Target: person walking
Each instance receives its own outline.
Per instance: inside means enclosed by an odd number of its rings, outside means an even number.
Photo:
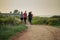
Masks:
[[[27,12],[25,10],[24,15],[24,22],[26,25],[27,16]]]
[[[33,23],[31,23],[33,16],[32,12],[29,12],[28,16],[28,20],[31,25]]]
[[[21,23],[23,23],[23,14],[22,10],[20,15]]]

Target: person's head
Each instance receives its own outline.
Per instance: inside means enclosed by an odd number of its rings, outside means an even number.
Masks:
[[[33,12],[29,12],[29,15],[33,14],[31,13]]]
[[[21,13],[22,14],[23,14],[22,10]]]
[[[25,12],[26,14],[26,11]]]

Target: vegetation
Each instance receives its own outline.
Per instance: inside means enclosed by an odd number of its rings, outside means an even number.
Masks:
[[[32,21],[32,24],[40,24],[51,25],[56,26],[60,26],[60,18],[53,18],[41,17],[34,17]]]
[[[16,34],[17,32],[21,32],[27,29],[28,28],[24,25],[15,25],[15,26],[3,25],[4,26],[0,26],[0,40],[7,40],[12,36]]]
[[[32,21],[32,24],[47,24],[47,19],[49,18],[43,17],[34,17]]]
[[[19,22],[14,18],[16,17],[10,16],[6,17],[8,16],[0,16],[0,24],[3,25],[10,25],[8,24],[12,25],[16,25],[20,23],[21,22]]]
[[[47,20],[47,24],[49,25],[60,26],[60,18],[51,18]]]
[[[12,36],[16,34],[17,32],[21,32],[27,29],[27,26],[23,25],[25,24],[20,24],[20,21],[17,21],[14,16],[2,16],[1,14],[0,19],[0,40],[7,40]]]
[[[13,13],[15,14],[19,14],[20,13],[19,10],[15,9]]]
[[[60,18],[60,14],[59,16],[55,15],[55,16],[50,17],[52,18]]]

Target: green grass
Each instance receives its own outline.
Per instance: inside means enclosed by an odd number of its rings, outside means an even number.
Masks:
[[[17,32],[21,32],[27,29],[27,26],[23,25],[19,25],[11,26],[2,25],[4,26],[0,26],[0,40],[7,40],[12,36],[16,34]]]
[[[40,24],[43,25],[41,24],[46,24],[46,22],[48,18],[42,17],[34,17],[32,21],[32,24]]]

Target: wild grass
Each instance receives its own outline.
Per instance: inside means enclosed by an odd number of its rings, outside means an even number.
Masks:
[[[3,25],[4,26],[0,26],[0,40],[7,40],[12,36],[19,32],[21,32],[27,29],[27,26],[23,25],[15,25],[15,26]]]

